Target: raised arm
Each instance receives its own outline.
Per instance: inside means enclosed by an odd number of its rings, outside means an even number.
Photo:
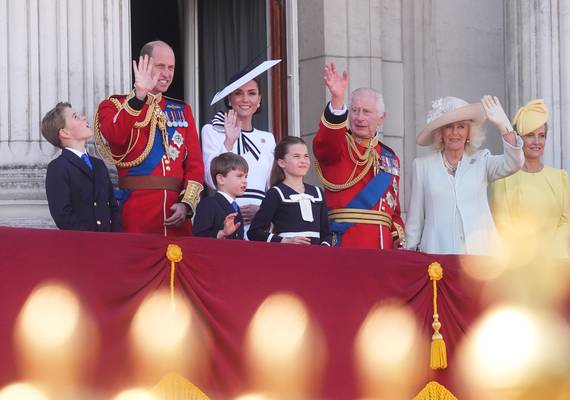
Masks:
[[[331,105],[334,110],[339,110],[343,109],[344,103],[345,93],[348,86],[349,79],[347,70],[343,71],[342,75],[339,74],[334,63],[325,64],[324,71],[324,80],[327,87],[331,96]]]
[[[491,182],[504,177],[509,176],[521,169],[524,163],[524,156],[522,148],[522,140],[516,134],[497,97],[492,97],[488,95],[482,98],[481,102],[484,108],[488,118],[497,128],[502,135],[504,151],[504,155],[494,156],[488,156],[487,161],[487,180]]]
[[[348,86],[348,72],[344,71],[341,76],[337,71],[335,63],[325,65],[323,74],[325,83],[331,96],[331,101],[327,105],[321,118],[319,129],[313,143],[313,151],[319,163],[324,164],[332,164],[337,162],[346,144],[345,136],[348,113],[344,104],[345,93]]]

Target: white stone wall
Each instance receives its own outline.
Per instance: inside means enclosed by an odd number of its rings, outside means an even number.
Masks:
[[[425,125],[425,117],[434,99],[449,95],[462,98],[469,102],[476,102],[485,94],[495,94],[505,103],[506,94],[505,83],[504,32],[503,25],[504,19],[502,2],[495,0],[481,0],[476,2],[468,0],[403,0],[404,86],[404,114],[405,128],[404,149],[406,170],[410,169],[414,157],[419,156],[430,150],[416,145],[415,140],[416,133]],[[497,153],[502,151],[498,132],[486,124],[487,138],[484,146],[490,148],[492,152]],[[409,190],[411,176],[405,173],[405,187]]]
[[[405,183],[402,194],[402,206],[406,209],[410,177],[408,172],[414,157],[426,151],[415,145],[415,136],[425,123],[425,115],[433,99],[447,95],[452,95],[476,102],[487,92],[505,98],[505,77],[503,35],[503,3],[496,0],[483,0],[476,2],[464,0],[307,0],[299,3],[299,28],[301,132],[310,141],[318,127],[319,118],[326,101],[327,92],[322,81],[322,68],[325,62],[335,62],[340,69],[349,68],[352,90],[361,86],[370,86],[381,91],[385,98],[387,118],[383,128],[383,140],[399,154],[402,162],[402,175]],[[487,146],[498,152],[500,143],[496,132],[489,130]]]
[[[311,143],[327,98],[327,91],[321,78],[324,62],[335,62],[340,69],[349,68],[351,79],[350,90],[369,85],[384,93],[388,116],[383,128],[383,140],[401,156],[404,183],[402,205],[406,208],[410,177],[408,173],[413,158],[426,150],[415,145],[415,136],[423,125],[432,99],[449,94],[475,102],[486,92],[499,96],[511,114],[518,106],[535,97],[545,98],[553,113],[545,163],[570,169],[570,137],[567,133],[570,122],[570,0],[314,0],[290,2],[298,7],[294,12],[288,9],[289,23],[297,28],[299,67],[298,75],[300,133]],[[41,138],[39,127],[41,116],[59,101],[68,101],[91,119],[99,101],[110,94],[128,91],[130,83],[130,33],[129,0],[3,0],[0,12],[0,86],[3,94],[0,98],[0,225],[31,226],[48,226],[52,224],[46,207],[44,186],[45,166],[58,152]],[[487,145],[495,153],[501,151],[500,141],[495,131],[489,127]],[[195,73],[188,82],[187,93],[195,93]],[[319,183],[312,174],[308,181]],[[187,32],[189,44],[195,39]],[[297,119],[289,121],[297,127]]]
[[[124,62],[130,58],[130,21],[128,0],[3,0],[0,10],[0,68],[0,85],[3,89],[0,98],[0,225],[17,226],[52,226],[45,199],[44,179],[46,164],[60,152],[43,139],[40,132],[40,118],[59,101],[70,101],[74,108],[85,114],[92,120],[97,104],[110,93],[123,92],[130,87],[130,64]]]
[[[299,2],[299,24],[300,114],[301,135],[310,143],[317,129],[321,114],[328,99],[328,93],[322,80],[324,63],[334,62],[339,70],[348,69],[350,76],[350,85],[347,95],[353,90],[360,87],[373,87],[384,94],[387,114],[387,119],[382,129],[384,141],[403,157],[404,118],[403,95],[402,5],[400,0],[309,0]],[[311,175],[309,180],[316,184],[320,184],[315,176]]]
[[[570,140],[567,133],[570,126],[570,2],[566,0],[505,0],[505,14],[509,16],[505,23],[506,57],[508,108],[512,116],[520,106],[525,105],[530,99],[543,98],[550,111],[548,137],[543,160],[545,164],[560,168],[570,169]]]

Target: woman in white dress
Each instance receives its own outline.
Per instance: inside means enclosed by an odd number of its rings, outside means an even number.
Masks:
[[[253,116],[259,112],[262,102],[258,75],[267,69],[257,67],[251,71],[231,79],[231,83],[217,95],[212,103],[221,95],[229,111],[225,114],[220,112],[215,115],[211,123],[203,126],[201,133],[203,155],[205,170],[206,182],[211,188],[215,189],[210,172],[210,163],[213,158],[224,152],[232,152],[243,156],[248,163],[249,168],[247,190],[237,201],[244,220],[244,228],[247,236],[247,230],[261,203],[269,186],[269,180],[274,157],[275,140],[272,133],[256,129],[253,125]],[[226,91],[228,96],[223,96]]]
[[[410,207],[406,222],[406,248],[436,254],[471,254],[490,255],[498,237],[487,200],[487,187],[489,183],[517,172],[523,165],[522,141],[515,133],[497,98],[485,96],[480,103],[469,104],[463,100],[453,97],[445,97],[434,101],[427,117],[427,124],[417,137],[417,144],[432,147],[434,151],[426,156],[415,159],[413,163]],[[488,149],[478,150],[483,141],[481,126],[487,117],[501,132],[504,151],[504,155],[492,155]]]

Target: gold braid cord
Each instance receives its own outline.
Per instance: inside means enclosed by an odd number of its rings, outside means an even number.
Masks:
[[[94,133],[97,153],[103,158],[111,164],[121,168],[130,168],[139,165],[146,159],[152,148],[154,141],[157,123],[162,132],[164,137],[166,130],[164,120],[165,118],[159,106],[154,102],[146,101],[149,106],[144,120],[135,123],[131,131],[126,151],[122,154],[113,154],[101,132],[98,117],[98,109],[94,118]],[[127,162],[123,161],[128,154],[134,149],[140,137],[140,129],[149,125],[150,122],[150,127],[148,141],[144,150],[136,159]],[[117,114],[123,109],[127,112],[132,115],[128,110],[128,100],[132,97],[132,93],[122,104],[115,98],[111,97],[108,99],[114,104],[117,109]],[[132,136],[136,128],[136,136]],[[164,144],[167,148],[168,143]]]
[[[357,147],[354,139],[350,133],[346,132],[346,138],[349,155],[354,164],[354,168],[350,176],[344,184],[336,184],[330,181],[325,178],[317,160],[315,160],[314,165],[317,174],[326,189],[333,192],[344,190],[353,186],[360,181],[367,175],[371,168],[374,168],[374,175],[378,174],[378,165],[379,155],[375,148],[376,144],[378,143],[377,139],[370,140],[368,147],[362,155]],[[355,177],[356,171],[359,166],[364,166],[361,172]]]

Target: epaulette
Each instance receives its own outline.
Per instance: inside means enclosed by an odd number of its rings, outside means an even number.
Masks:
[[[397,155],[395,151],[390,147],[385,144],[386,143],[380,142],[382,147],[384,148],[391,153],[392,156],[397,157]]]
[[[128,96],[128,94],[115,94],[110,96],[106,99],[110,100],[113,99],[119,100],[123,98]]]
[[[169,100],[174,102],[178,102],[184,105],[186,105],[185,101],[180,99],[178,99],[168,96],[163,95],[162,97]]]

